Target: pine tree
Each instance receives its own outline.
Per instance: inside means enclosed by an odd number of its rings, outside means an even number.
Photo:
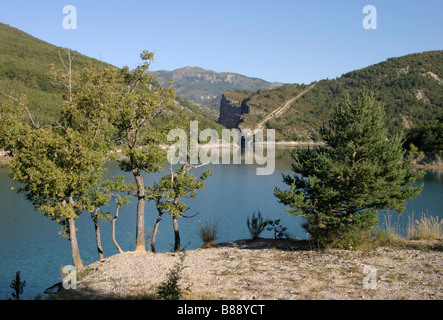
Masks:
[[[290,186],[288,190],[274,189],[275,195],[282,204],[292,207],[286,210],[296,216],[306,219],[304,228],[317,243],[324,246],[335,246],[344,247],[355,246],[365,233],[378,224],[378,213],[392,210],[400,212],[404,211],[406,199],[416,197],[422,191],[422,186],[412,186],[416,179],[423,176],[424,172],[411,170],[409,161],[403,161],[405,152],[402,148],[403,137],[399,134],[388,137],[383,107],[376,103],[372,95],[364,92],[354,104],[348,99],[342,104],[335,107],[328,127],[323,127],[320,133],[327,146],[314,150],[299,149],[292,154],[294,162],[292,166],[293,175],[283,175],[283,181]]]

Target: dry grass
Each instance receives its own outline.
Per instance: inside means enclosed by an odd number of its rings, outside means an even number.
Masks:
[[[384,218],[384,226],[382,229],[378,230],[374,238],[376,243],[383,246],[401,244],[408,240],[438,240],[443,239],[443,222],[440,218],[423,213],[421,214],[419,219],[414,219],[414,213],[408,218],[408,223],[405,230],[401,229],[399,221],[394,222],[391,215],[386,215]]]
[[[443,220],[439,219],[439,217],[431,216],[427,215],[423,213],[419,220],[414,220],[413,214],[411,218],[410,216],[408,227],[408,238],[415,240],[437,240],[443,238]]]

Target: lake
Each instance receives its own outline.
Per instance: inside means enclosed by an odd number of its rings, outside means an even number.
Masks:
[[[207,179],[205,189],[198,191],[195,199],[186,201],[190,208],[186,215],[198,214],[192,218],[179,219],[181,243],[187,250],[202,246],[198,233],[199,220],[209,220],[217,222],[219,234],[218,242],[250,238],[245,219],[256,210],[260,210],[264,218],[281,220],[280,224],[288,229],[289,234],[293,237],[305,238],[306,234],[301,227],[302,220],[289,214],[273,195],[274,186],[286,188],[280,173],[291,173],[290,148],[277,148],[275,170],[272,175],[256,175],[256,166],[243,164],[217,165],[213,164],[191,171],[197,176],[203,171],[208,169],[212,170],[212,176]],[[58,234],[60,227],[57,223],[34,211],[32,207],[17,190],[20,184],[8,178],[8,168],[0,168],[0,300],[10,299],[12,290],[8,286],[14,278],[16,271],[20,271],[22,279],[27,282],[22,299],[34,299],[36,295],[60,280],[60,268],[72,264],[69,241]],[[406,211],[400,218],[399,223],[404,225],[408,220],[408,216],[414,213],[417,219],[422,212],[443,218],[443,171],[428,171],[424,179],[424,189],[419,197],[409,200]],[[94,262],[98,259],[93,224],[89,214],[84,214],[76,222],[80,253],[85,265]],[[116,228],[116,238],[123,250],[133,250],[135,246],[135,233],[136,203],[134,199],[133,203],[121,209]],[[157,251],[171,251],[174,244],[174,237],[171,216],[164,215],[159,228],[156,243]],[[111,223],[101,222],[102,243],[105,257],[118,253],[111,240]],[[147,244],[158,214],[153,203],[148,203],[146,209]],[[123,174],[116,163],[110,163],[108,176]],[[151,184],[167,171],[158,174],[145,176],[145,183]],[[263,231],[261,237],[274,237],[270,231]],[[131,183],[133,177],[129,174],[125,174]],[[397,223],[397,217],[393,216],[392,220]],[[112,205],[109,210],[115,210]]]

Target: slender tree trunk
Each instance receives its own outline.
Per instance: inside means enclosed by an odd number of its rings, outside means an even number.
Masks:
[[[135,251],[145,251],[145,239],[144,235],[145,223],[144,219],[145,203],[145,189],[144,185],[143,178],[139,169],[135,167],[132,172],[136,181],[137,187],[137,196],[138,200],[137,207],[137,212],[136,235],[136,246]]]
[[[100,228],[99,229],[98,219],[94,212],[90,212],[92,219],[94,223],[95,230],[96,236],[96,241],[99,258],[99,261],[103,261],[104,259],[103,251],[101,243]]]
[[[119,245],[116,240],[115,233],[115,227],[116,221],[118,217],[119,210],[119,206],[117,204],[116,212],[114,217],[112,221],[112,240],[114,244],[119,252],[119,253],[123,253],[123,251]]]
[[[69,240],[70,240],[71,248],[71,253],[74,267],[75,267],[77,271],[83,268],[83,264],[80,255],[76,233],[75,220],[73,217],[69,218],[68,218]],[[72,196],[70,196],[68,202],[69,200],[69,205],[74,206],[74,201]],[[62,205],[66,207],[66,201],[63,201]]]
[[[176,218],[174,215],[173,220],[173,226],[175,235],[175,239],[174,250],[176,252],[180,251],[180,240],[179,229],[177,216]]]
[[[163,212],[159,209],[157,207],[158,213],[158,217],[157,217],[155,225],[154,225],[152,237],[150,245],[151,249],[151,251],[155,253],[155,246],[156,236],[158,231],[158,227],[160,222],[162,218]]]
[[[81,259],[77,240],[76,235],[75,220],[74,218],[70,218],[68,219],[69,227],[69,236],[71,247],[72,256],[73,264],[77,271],[83,268],[83,264]]]

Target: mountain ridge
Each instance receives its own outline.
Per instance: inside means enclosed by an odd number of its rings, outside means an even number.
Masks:
[[[175,69],[171,71],[163,70],[151,71],[157,75],[157,80],[162,86],[172,80],[173,82],[172,86],[177,89],[177,95],[185,98],[195,103],[207,106],[218,110],[222,93],[231,90],[241,90],[256,91],[260,89],[274,89],[284,84],[277,82],[269,82],[259,78],[246,76],[238,73],[230,72],[218,72],[200,67],[196,66],[187,66]]]

